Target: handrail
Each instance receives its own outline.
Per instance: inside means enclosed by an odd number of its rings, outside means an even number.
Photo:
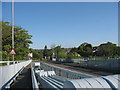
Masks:
[[[0,66],[0,88],[4,87],[3,88],[6,87],[9,88],[9,86],[11,84],[11,82],[13,82],[17,76],[19,75],[19,72],[22,70],[23,70],[23,67],[26,67],[28,64],[30,64],[32,60],[22,61],[22,62],[16,63],[17,64],[13,63],[14,64],[8,65],[8,64],[4,66]],[[2,63],[3,61],[1,61]],[[11,61],[10,62],[11,62]],[[8,84],[8,85],[7,84]],[[7,86],[6,85],[7,85]]]
[[[1,90],[4,90],[5,88],[9,88],[11,83],[15,80],[18,75],[19,77],[19,75],[22,71],[24,68],[25,67],[22,67],[10,80],[2,86]]]
[[[0,63],[4,63],[13,62],[24,62],[29,60],[19,60],[17,61],[0,61]]]
[[[32,80],[32,84],[33,90],[36,89],[34,90],[39,89],[37,81],[35,75],[32,64],[31,65],[31,72]]]

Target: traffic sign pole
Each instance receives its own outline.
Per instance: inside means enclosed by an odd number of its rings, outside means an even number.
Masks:
[[[14,0],[12,0],[12,50],[14,50]],[[14,58],[14,54],[12,55],[14,67],[14,75],[15,73],[15,65]]]
[[[12,0],[12,47],[14,50],[14,0]],[[12,55],[13,57],[13,62],[14,60],[14,55]]]

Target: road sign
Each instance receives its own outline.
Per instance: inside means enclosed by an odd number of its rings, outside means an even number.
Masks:
[[[13,47],[9,54],[12,55],[16,55],[16,53]]]

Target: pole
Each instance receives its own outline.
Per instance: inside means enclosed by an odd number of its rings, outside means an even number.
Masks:
[[[12,47],[14,50],[14,0],[12,0]],[[14,55],[12,55],[13,57],[13,62],[14,60]]]
[[[12,49],[14,49],[14,0],[12,0]],[[12,55],[14,68],[14,75],[15,73],[15,66],[14,55]]]

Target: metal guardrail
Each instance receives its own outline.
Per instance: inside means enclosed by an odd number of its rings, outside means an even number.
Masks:
[[[30,64],[32,60],[28,60],[26,61],[20,61],[19,63],[15,63],[14,61],[14,64],[2,66],[0,66],[0,88],[4,89],[5,88],[9,88],[11,83],[12,83],[24,68],[25,67],[29,64]],[[1,61],[1,63],[7,63],[7,61],[3,62],[5,61]]]
[[[1,64],[0,66],[3,66],[10,65],[22,62],[20,61],[0,61],[0,65]]]
[[[82,74],[78,74],[78,73],[67,70],[62,69],[54,66],[51,66],[45,63],[41,62],[41,68],[45,70],[50,70],[48,71],[52,70],[55,71],[56,75],[57,75],[69,78],[74,79],[88,78],[91,78],[91,76],[84,75]]]
[[[25,67],[22,67],[10,80],[2,86],[1,90],[4,90],[6,88],[10,88],[11,83],[17,78],[24,68]]]
[[[16,62],[21,62],[19,61],[0,61],[0,63],[5,63]]]
[[[54,90],[63,88],[63,83],[65,82],[60,80],[62,79],[58,78],[61,76],[58,77],[55,73],[54,71],[44,71],[41,67],[41,66],[40,62],[33,62],[32,65],[34,66],[31,67],[32,71],[34,74],[32,75],[35,75],[31,77],[33,77],[33,83],[32,81],[33,87],[33,89],[38,89],[38,82],[40,86],[39,87],[39,88],[50,89]]]
[[[41,83],[42,87],[46,88],[44,89],[49,88],[47,89],[52,88],[52,90],[54,90],[55,87],[55,90],[58,89],[62,89],[64,84],[63,83],[63,82],[58,81],[60,80],[55,79],[50,76],[41,76],[40,78],[39,74],[36,74],[37,76],[38,81]]]
[[[1,66],[3,66],[15,64],[22,62],[25,62],[27,60],[21,60],[17,61],[0,61]]]
[[[39,87],[36,79],[34,70],[33,63],[31,65],[31,70],[32,82],[32,86],[33,90],[39,90]]]

